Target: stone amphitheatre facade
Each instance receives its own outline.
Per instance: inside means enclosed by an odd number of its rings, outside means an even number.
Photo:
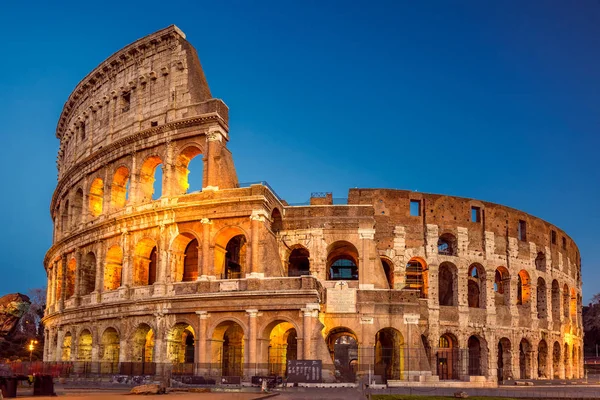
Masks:
[[[353,380],[370,372],[384,380],[464,380],[493,382],[509,378],[577,378],[583,374],[580,257],[575,243],[559,228],[516,209],[473,199],[389,189],[350,189],[345,204],[334,202],[330,193],[314,194],[306,205],[288,205],[266,183],[239,185],[229,149],[228,108],[222,100],[213,98],[195,51],[178,27],[172,26],[138,40],[109,57],[79,83],[66,102],[58,123],[58,181],[50,209],[54,225],[54,241],[44,260],[48,281],[44,361],[69,362],[86,372],[143,374],[184,373],[215,377],[283,374],[288,360],[322,360],[324,381]],[[202,174],[202,190],[191,191],[187,174]],[[202,171],[189,170],[193,163]]]

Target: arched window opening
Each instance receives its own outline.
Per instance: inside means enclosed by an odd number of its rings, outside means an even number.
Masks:
[[[538,374],[538,378],[545,379],[549,378],[547,361],[548,357],[548,347],[546,341],[542,339],[539,343],[538,348],[537,356]]]
[[[130,176],[128,168],[121,166],[115,172],[113,177],[113,181],[111,187],[111,208],[116,209],[123,208],[126,204],[129,196],[129,192]]]
[[[77,190],[73,200],[72,210],[71,215],[71,219],[72,227],[77,228],[79,224],[80,224],[82,220],[83,198],[83,191],[81,188]]]
[[[460,368],[459,364],[460,360],[460,356],[456,338],[452,334],[446,333],[439,338],[439,342],[438,351],[436,355],[437,372],[440,380],[446,380],[459,379],[459,374]]]
[[[225,274],[224,279],[240,279],[245,268],[247,252],[247,243],[244,235],[238,235],[230,239],[226,247],[226,255],[225,259],[226,263]]]
[[[565,319],[569,319],[569,307],[570,295],[568,286],[565,284],[563,287],[562,297],[563,299],[563,315]]]
[[[559,285],[557,280],[553,280],[552,285],[552,319],[555,320],[559,320],[560,318],[560,302],[561,304],[560,295],[560,290]]]
[[[93,252],[89,252],[84,258],[80,276],[80,293],[83,295],[87,295],[92,293],[95,289],[96,265],[96,258]]]
[[[412,259],[406,264],[405,279],[405,288],[413,290],[420,290],[420,298],[426,298],[428,285],[427,284],[427,275],[424,263],[416,259]]]
[[[106,257],[106,264],[104,272],[104,290],[109,291],[118,289],[121,285],[122,266],[123,260],[123,250],[118,246],[116,245],[109,248]]]
[[[203,159],[200,148],[193,146],[189,146],[182,151],[177,158],[175,166],[175,179],[177,187],[176,194],[183,194],[201,191],[204,186],[203,183]]]
[[[134,261],[133,282],[133,286],[142,286],[151,285],[156,282],[157,264],[157,246],[153,240],[148,238],[144,238],[136,245]]]
[[[151,156],[145,160],[140,171],[139,192],[141,196],[141,201],[146,202],[160,198],[162,194],[162,168],[160,168],[162,161],[158,156]]]
[[[61,223],[60,230],[61,228],[61,233],[64,234],[68,231],[70,226],[69,221],[69,202],[67,199],[63,204],[61,208]]]
[[[507,269],[504,267],[498,267],[495,272],[494,288],[495,296],[495,303],[496,307],[501,306],[505,306],[510,304],[510,276]]]
[[[183,274],[182,281],[186,282],[189,281],[193,281],[197,280],[198,276],[198,262],[199,258],[198,253],[198,242],[195,238],[189,242],[185,249],[184,259]]]
[[[543,319],[547,318],[548,313],[547,312],[547,293],[546,286],[545,282],[543,278],[539,277],[537,282],[536,297],[537,305],[538,319]]]
[[[546,258],[544,253],[539,251],[535,260],[536,269],[539,271],[545,272],[546,270]]]
[[[65,334],[62,345],[61,360],[62,361],[71,361],[72,334],[69,332]]]
[[[104,184],[103,180],[100,178],[96,178],[92,183],[89,194],[89,209],[92,216],[95,217],[99,216],[103,210]]]
[[[358,252],[355,247],[351,243],[344,241],[338,241],[328,247],[327,267],[329,280],[358,280],[359,274],[357,262],[358,258]]]
[[[394,269],[393,264],[390,259],[384,258],[382,256],[381,260],[382,266],[390,289],[394,289]]]
[[[90,362],[92,359],[92,349],[93,345],[92,340],[92,335],[90,331],[86,329],[79,336],[79,342],[77,348],[77,360],[79,361]]]
[[[309,251],[302,247],[298,248],[294,248],[291,252],[288,261],[288,277],[295,277],[305,275],[310,275],[310,270]]]
[[[438,241],[438,254],[442,255],[453,256],[457,256],[457,241],[455,236],[449,233],[444,233],[446,234],[441,235]]]
[[[452,263],[444,262],[439,267],[438,279],[439,301],[439,306],[457,306],[456,268]]]
[[[476,308],[485,307],[485,270],[481,265],[477,264],[473,264],[469,267],[468,274],[468,303],[469,307]]]
[[[521,270],[518,275],[517,290],[517,305],[525,305],[529,304],[530,300],[531,292],[531,285],[529,275],[525,270]]]
[[[65,298],[68,299],[72,297],[75,293],[75,285],[77,265],[75,258],[72,258],[67,265],[65,288]]]
[[[274,208],[271,215],[271,228],[272,232],[277,234],[283,227],[282,217],[280,211],[276,208]]]

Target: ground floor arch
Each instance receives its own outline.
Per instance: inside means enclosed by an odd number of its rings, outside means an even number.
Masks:
[[[501,381],[509,379],[513,379],[512,368],[512,354],[511,343],[509,339],[504,337],[499,340],[497,348],[497,373],[498,381]]]
[[[561,358],[561,350],[560,345],[558,342],[554,342],[553,347],[553,371],[554,379],[560,379],[561,377],[561,373],[562,367],[560,362]]]
[[[374,368],[375,374],[382,377],[383,382],[390,380],[397,380],[402,379],[402,373],[404,369],[404,340],[402,334],[394,328],[387,327],[377,332],[375,338],[375,362]]]
[[[537,357],[538,373],[538,378],[543,378],[541,379],[549,378],[548,363],[548,347],[546,341],[542,339],[538,345]]]
[[[265,332],[268,339],[267,355],[268,371],[269,375],[273,375],[284,376],[286,373],[288,360],[298,360],[298,342],[297,344],[298,335],[297,331],[293,324],[287,321],[279,321],[281,320],[270,323]]]
[[[155,331],[147,324],[143,323],[138,326],[134,332],[131,343],[132,348],[131,355],[131,359],[133,363],[133,373],[139,375],[154,374],[155,368],[154,358],[155,348]]]
[[[107,328],[103,333],[100,342],[100,349],[99,356],[101,364],[101,373],[116,373],[118,370],[118,366],[120,359],[120,334],[113,328]]]
[[[240,325],[233,321],[222,321],[215,329],[211,338],[211,363],[213,367],[220,371],[220,376],[243,376],[244,355],[244,342],[245,338],[244,331]]]
[[[344,327],[336,327],[329,332],[326,339],[326,343],[334,366],[334,375],[337,381],[352,382],[356,381],[356,376],[358,364],[358,343],[356,335],[351,329]]]
[[[64,337],[63,339],[61,357],[60,361],[71,361],[71,350],[73,338],[71,333],[67,332]]]
[[[532,365],[533,361],[532,357],[533,353],[532,347],[527,339],[523,338],[519,345],[519,373],[520,379],[532,379]]]
[[[438,350],[436,356],[437,374],[441,380],[459,379],[459,362],[460,358],[459,355],[458,340],[452,333],[446,333],[439,337]]]

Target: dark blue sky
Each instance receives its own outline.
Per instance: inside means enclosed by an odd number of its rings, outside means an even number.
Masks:
[[[472,197],[518,208],[562,227],[579,245],[583,261],[584,301],[600,290],[600,206],[600,172],[596,155],[600,146],[600,2],[596,0],[483,2],[479,1],[244,1],[154,2],[41,2],[3,4],[0,16],[0,35],[4,39],[0,67],[0,116],[4,168],[1,169],[3,226],[1,231],[0,294],[44,286],[43,257],[51,242],[50,199],[56,183],[56,123],[63,105],[75,85],[105,58],[129,43],[173,23],[179,26],[197,49],[214,97],[222,98],[230,107],[230,142],[240,181],[266,180],[288,202],[304,202],[313,191],[334,191],[334,197],[346,197],[349,187],[388,187]]]

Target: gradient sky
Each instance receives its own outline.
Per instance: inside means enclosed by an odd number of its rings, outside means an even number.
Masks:
[[[303,202],[315,191],[332,191],[335,197],[346,197],[349,187],[387,187],[470,197],[510,206],[538,216],[564,229],[578,243],[582,257],[585,304],[600,288],[600,172],[597,154],[600,148],[600,2],[596,0],[560,1],[314,1],[245,1],[156,2],[151,1],[53,2],[5,2],[0,13],[0,36],[4,39],[0,67],[0,136],[4,167],[0,169],[2,222],[0,233],[0,295],[46,285],[42,260],[51,243],[52,229],[49,204],[56,182],[56,124],[63,105],[78,82],[107,57],[135,40],[171,24],[177,24],[196,47],[214,97],[223,99],[230,108],[230,142],[240,182],[266,180],[288,203]]]

